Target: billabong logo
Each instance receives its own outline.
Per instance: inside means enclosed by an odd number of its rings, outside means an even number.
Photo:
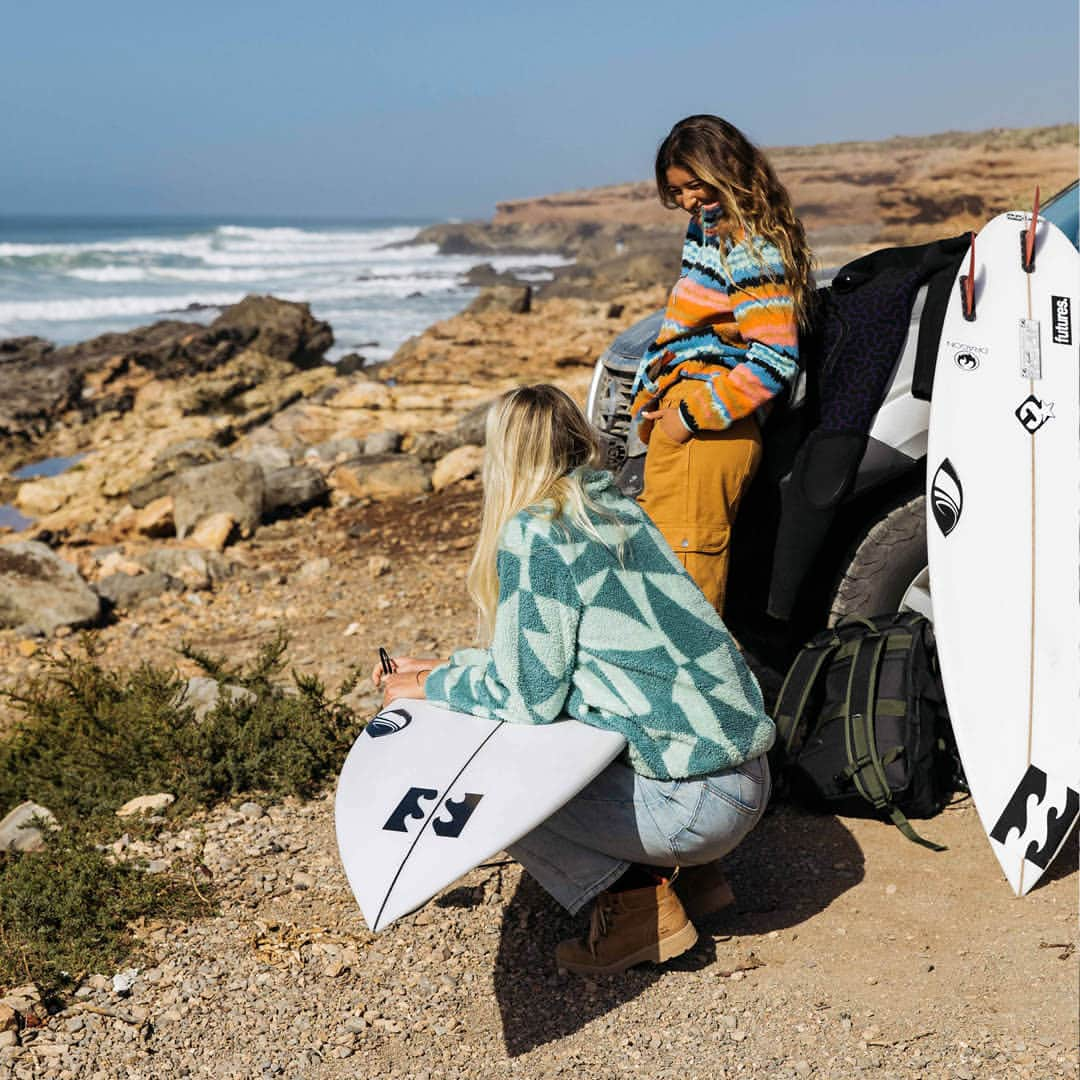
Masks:
[[[438,790],[413,786],[409,788],[383,826],[383,831],[410,832],[410,820],[423,821],[428,812],[421,805],[421,800],[431,801],[438,797]],[[447,798],[442,805],[448,816],[444,819],[436,818],[432,821],[432,830],[436,835],[447,838],[458,838],[482,798],[483,794],[466,792],[460,800]]]
[[[940,464],[934,476],[931,488],[931,507],[935,519],[944,536],[948,536],[955,528],[961,516],[963,504],[963,495],[961,482],[952,463],[946,458]]]
[[[1051,299],[1051,311],[1052,339],[1055,344],[1072,345],[1071,326],[1071,298],[1067,296],[1061,296],[1053,295]]]
[[[1030,394],[1018,407],[1015,411],[1015,415],[1025,429],[1033,436],[1049,420],[1054,418],[1053,407],[1053,402],[1045,402]]]
[[[1023,857],[1044,871],[1065,839],[1080,810],[1080,794],[1066,785],[1060,785],[1064,790],[1064,807],[1058,792],[1058,807],[1047,797],[1048,785],[1047,774],[1034,765],[1030,765],[990,833],[991,838],[1004,846],[1015,828],[1020,844],[1027,842]],[[1035,796],[1034,814],[1029,814],[1029,798]]]
[[[383,711],[376,715],[367,725],[365,729],[367,734],[373,738],[377,738],[396,733],[408,725],[411,721],[411,714],[406,710],[398,708]]]
[[[979,359],[973,352],[963,351],[956,354],[954,358],[956,365],[962,370],[968,372],[976,370],[979,366]]]

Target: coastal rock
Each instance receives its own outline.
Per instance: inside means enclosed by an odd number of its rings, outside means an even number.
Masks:
[[[0,822],[0,851],[28,852],[40,849],[45,843],[45,836],[38,827],[30,824],[35,818],[39,818],[54,828],[59,827],[56,819],[50,810],[32,801],[25,801],[8,813]]]
[[[468,410],[455,425],[454,434],[465,444],[471,444],[477,446],[484,446],[486,439],[486,420],[492,401],[485,401]]]
[[[361,379],[352,383],[340,391],[327,405],[335,409],[365,409],[386,408],[392,404],[392,394],[390,388],[383,383],[368,379]]]
[[[174,511],[174,504],[171,496],[163,495],[149,503],[137,512],[134,520],[135,530],[148,537],[162,537],[171,535],[175,532]]]
[[[249,295],[240,302],[226,309],[209,327],[211,333],[234,335],[245,341],[245,345],[274,358],[285,360],[299,367],[308,367],[322,363],[324,354],[333,344],[333,332],[329,324],[312,317],[309,304],[283,301],[270,296]]]
[[[175,795],[163,792],[155,794],[136,797],[127,801],[115,812],[117,817],[127,817],[139,814],[160,812],[175,802]]]
[[[200,548],[211,551],[218,552],[223,551],[233,533],[237,523],[230,513],[221,511],[213,513],[202,519],[195,526],[190,534],[189,539],[191,543]]]
[[[429,463],[436,462],[463,444],[463,438],[455,431],[420,431],[407,436],[403,443],[403,449],[422,462]]]
[[[14,501],[19,510],[30,517],[42,517],[59,510],[85,485],[85,478],[78,473],[69,471],[57,476],[38,479],[25,482],[20,485]]]
[[[141,573],[136,575],[120,572],[103,577],[97,582],[96,589],[97,593],[115,607],[123,609],[134,608],[147,599],[158,596],[171,589],[179,588],[181,584],[178,580],[160,572]]]
[[[356,498],[382,498],[423,494],[431,490],[431,480],[428,470],[414,458],[405,456],[395,456],[392,460],[369,463],[360,462],[339,466],[331,476],[331,483],[334,488]]]
[[[215,513],[227,513],[233,517],[242,535],[249,536],[259,524],[263,512],[265,483],[262,470],[252,463],[235,459],[231,459],[187,470],[172,479],[170,492],[174,500],[174,514],[177,536],[181,539],[187,536],[201,519]]]
[[[336,464],[355,458],[366,452],[363,444],[356,438],[349,436],[326,440],[313,447],[309,448],[305,455],[307,459],[313,459],[326,464]]]
[[[322,475],[314,469],[302,465],[276,470],[265,474],[265,483],[263,513],[267,517],[304,510],[326,501],[329,489]]]
[[[465,275],[464,280],[467,285],[484,288],[499,285],[509,285],[518,286],[525,284],[511,271],[498,271],[489,263],[482,263],[469,268]]]
[[[153,469],[129,490],[127,497],[132,506],[140,509],[165,496],[170,482],[176,474],[198,466],[224,460],[229,456],[220,446],[208,439],[186,439],[169,445],[155,457]]]
[[[467,313],[473,315],[491,311],[505,311],[514,314],[527,314],[532,308],[532,287],[528,285],[497,285],[484,289],[466,309]]]
[[[370,434],[365,440],[363,446],[363,454],[368,455],[380,455],[397,453],[401,448],[403,436],[400,432],[390,429]]]
[[[477,475],[482,469],[485,451],[482,446],[464,445],[453,450],[436,464],[431,479],[433,490],[439,491],[461,480]]]
[[[230,560],[216,552],[195,550],[191,548],[158,547],[139,557],[139,562],[150,571],[163,573],[180,580],[186,588],[197,591],[209,589],[218,582],[232,576],[234,565]]]
[[[241,459],[257,465],[268,475],[278,470],[290,468],[293,463],[293,457],[291,452],[279,444],[268,444],[258,445],[240,455]]]
[[[31,626],[49,635],[60,627],[80,627],[96,622],[100,615],[101,604],[98,595],[87,585],[74,566],[62,559],[44,544],[36,541],[24,541],[0,546],[0,626]]]

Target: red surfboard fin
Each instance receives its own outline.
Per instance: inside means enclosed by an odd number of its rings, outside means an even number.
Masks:
[[[1031,223],[1028,229],[1021,231],[1021,260],[1023,270],[1027,273],[1033,273],[1035,268],[1035,245],[1040,199],[1040,189],[1037,184],[1035,191]]]
[[[976,316],[975,297],[975,245],[976,235],[973,231],[970,235],[970,258],[968,274],[961,275],[959,283],[961,292],[963,318],[967,321],[975,321]]]

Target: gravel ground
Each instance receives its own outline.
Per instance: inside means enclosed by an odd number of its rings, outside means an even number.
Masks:
[[[699,946],[674,962],[595,981],[558,974],[552,959],[557,940],[584,929],[585,918],[571,919],[512,863],[478,869],[424,908],[376,937],[367,932],[337,860],[331,792],[314,801],[224,806],[127,854],[166,862],[201,855],[200,888],[212,893],[218,912],[185,925],[145,925],[125,973],[99,972],[85,980],[68,1007],[17,1033],[0,1031],[0,1078],[362,1077],[455,1080],[478,1077],[802,1077],[1053,1078],[1077,1075],[1077,856],[1074,842],[1031,896],[1014,900],[969,803],[960,802],[923,827],[924,835],[949,845],[948,853],[928,853],[880,822],[815,816],[779,805],[728,862],[737,906],[702,925]],[[420,504],[333,511],[260,531],[258,541],[230,549],[246,566],[219,592],[181,596],[122,619],[101,633],[105,659],[124,663],[137,639],[140,658],[174,660],[181,637],[236,655],[251,652],[281,620],[294,630],[296,666],[335,682],[353,662],[373,663],[377,646],[437,655],[466,642],[449,634],[473,618],[461,583],[476,522],[477,490],[467,485]],[[0,666],[10,680],[38,665],[0,636]],[[374,706],[374,695],[362,690],[359,705]],[[317,572],[300,568],[326,555]]]

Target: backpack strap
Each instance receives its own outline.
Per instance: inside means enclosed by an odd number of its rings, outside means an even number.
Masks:
[[[800,651],[788,672],[779,693],[774,710],[774,717],[779,740],[787,757],[797,753],[802,741],[803,719],[811,693],[821,673],[843,642],[835,633],[832,638],[818,645],[808,645]]]
[[[845,702],[844,728],[848,765],[841,774],[841,778],[852,781],[861,795],[877,809],[885,811],[895,826],[910,840],[935,851],[943,851],[947,848],[926,840],[917,834],[902,811],[895,805],[884,767],[902,753],[902,748],[896,746],[881,756],[876,741],[876,718],[879,711],[876,696],[879,665],[886,650],[905,648],[910,645],[910,633],[895,634],[879,633],[856,639],[852,657]]]

